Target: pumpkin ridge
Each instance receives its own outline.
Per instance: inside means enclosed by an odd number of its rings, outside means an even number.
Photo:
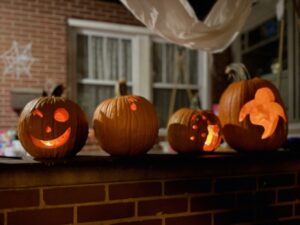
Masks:
[[[286,111],[279,92],[273,84],[268,81],[256,77],[249,80],[244,80],[230,84],[223,93],[220,99],[219,110],[219,114],[223,129],[223,136],[227,143],[233,148],[237,150],[249,151],[268,150],[275,150],[283,144],[286,138],[287,132],[287,123],[280,118],[279,119],[274,133],[266,139],[262,140],[261,137],[265,129],[259,124],[252,124],[249,115],[246,115],[243,121],[239,122],[238,119],[240,111],[244,104],[254,99],[257,91],[261,88],[267,87],[271,90],[275,97],[275,102],[279,104],[284,111],[284,115],[286,116]]]
[[[204,152],[205,145],[209,133],[208,129],[208,125],[216,125],[218,128],[218,139],[215,139],[215,136],[211,137],[214,142],[210,142],[209,150],[206,149],[206,151],[212,151],[217,148],[220,143],[221,137],[221,125],[218,117],[209,111],[201,110],[195,110],[187,108],[181,108],[172,114],[168,122],[168,140],[171,147],[176,151],[180,153],[195,153]]]
[[[18,135],[21,143],[29,154],[36,158],[46,158],[65,157],[75,155],[84,146],[88,132],[88,127],[86,118],[83,111],[81,109],[75,102],[61,97],[41,97],[32,100],[25,106],[20,116],[18,124]],[[51,149],[35,144],[30,137],[33,136],[39,140],[43,140],[46,142],[55,139],[59,141],[64,139],[58,139],[62,133],[67,130],[71,130],[69,136],[63,144],[58,144],[55,148]],[[56,121],[53,114],[57,108],[61,108],[61,107],[66,109],[70,115],[69,120],[62,122]],[[37,109],[43,113],[43,117],[38,117],[32,113],[34,109]],[[76,127],[80,124],[80,130]]]
[[[96,137],[99,141],[100,146],[107,152],[112,155],[135,155],[147,152],[153,145],[158,131],[158,126],[153,129],[148,125],[157,124],[158,119],[156,114],[153,113],[154,107],[149,101],[142,97],[132,95],[122,96],[107,100],[110,106],[106,108],[99,106],[103,112],[101,115],[96,109],[93,121]],[[109,116],[109,120],[103,120],[103,114],[107,113],[114,106],[114,112],[111,112]],[[99,135],[99,127],[104,126],[108,129],[105,131],[106,135]],[[134,102],[136,101],[137,106],[136,110],[132,110],[131,106],[132,102],[128,100],[132,97]],[[104,124],[98,123],[102,119]],[[108,136],[113,135],[112,138]]]

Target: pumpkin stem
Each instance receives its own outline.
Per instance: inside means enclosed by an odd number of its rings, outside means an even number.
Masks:
[[[232,77],[234,81],[246,80],[251,79],[251,76],[248,71],[244,64],[240,63],[232,63],[228,65],[225,70],[225,73],[228,74],[231,79]]]
[[[116,82],[115,89],[115,95],[118,96],[123,96],[127,95],[127,87],[126,80],[120,80]]]

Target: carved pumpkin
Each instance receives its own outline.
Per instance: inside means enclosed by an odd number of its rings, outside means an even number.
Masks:
[[[93,124],[95,135],[99,142],[99,144],[103,150],[112,155],[116,155],[120,156],[125,155],[136,155],[146,153],[154,145],[156,140],[157,140],[159,124],[156,111],[153,105],[146,99],[140,96],[126,95],[126,82],[121,82],[117,85],[117,89],[122,96],[118,96],[114,98],[103,101],[97,108],[94,113]]]
[[[182,108],[175,112],[170,118],[168,124],[168,141],[171,147],[176,151],[181,153],[206,152],[210,152],[216,149],[219,145],[221,141],[221,125],[218,117],[209,111],[195,110],[187,108]]]
[[[61,97],[55,97],[40,97],[29,102],[24,108],[20,116],[18,127],[18,135],[21,143],[29,154],[36,158],[59,158],[74,155],[81,150],[86,141],[88,133],[88,124],[84,113],[78,105],[72,101]]]
[[[233,148],[237,150],[251,151],[264,150],[275,150],[282,146],[286,139],[287,133],[287,119],[284,105],[276,88],[271,82],[259,78],[247,79],[247,72],[245,67],[241,64],[233,64],[227,68],[227,72],[239,79],[245,79],[230,84],[221,97],[219,107],[219,115],[223,128],[222,132],[227,143]]]

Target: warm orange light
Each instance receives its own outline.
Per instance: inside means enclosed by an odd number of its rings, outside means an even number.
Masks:
[[[194,130],[198,129],[198,126],[196,125],[192,125],[192,129],[194,129]]]
[[[65,144],[69,139],[71,131],[71,130],[70,126],[63,134],[58,137],[54,139],[48,140],[41,140],[31,135],[30,136],[33,144],[38,147],[41,148],[50,149],[54,149],[59,147]]]
[[[196,120],[197,116],[195,113],[193,116],[192,114],[191,120],[194,121]]]
[[[49,133],[52,132],[52,128],[49,126],[47,126],[45,130],[47,132],[45,133]]]
[[[269,88],[265,87],[257,90],[255,94],[255,98],[246,103],[241,109],[239,115],[239,122],[242,122],[246,117],[249,113],[250,122],[255,125],[259,125],[263,127],[264,131],[260,139],[265,139],[269,137],[274,133],[278,123],[280,117],[287,121],[284,111],[280,104],[275,102],[275,97],[272,91]]]
[[[205,151],[213,151],[220,143],[221,139],[219,135],[220,127],[219,129],[218,125],[209,125],[207,126],[208,134],[206,140],[204,144],[203,149]]]
[[[137,105],[135,103],[131,103],[133,104],[130,104],[130,108],[132,111],[136,111],[137,109]]]
[[[198,114],[194,114],[191,118],[192,123],[191,128],[195,131],[197,132],[197,136],[191,136],[190,135],[190,140],[192,141],[196,140],[196,137],[197,137],[201,140],[205,140],[204,144],[203,145],[203,150],[206,151],[213,151],[220,144],[221,140],[220,133],[220,129],[218,125],[216,124],[212,124],[209,120],[205,115]],[[202,132],[201,127],[202,127],[201,123],[205,123],[207,127],[207,132]]]
[[[32,112],[33,115],[36,116],[40,116],[38,117],[43,118],[43,114],[40,110],[36,109],[35,108]]]
[[[67,110],[63,108],[59,108],[55,110],[54,115],[54,119],[59,122],[64,122],[68,121],[69,117],[69,114]]]
[[[137,109],[137,104],[136,106],[137,99],[133,98],[135,97],[129,96],[128,95],[127,99],[130,104],[130,107],[131,111],[136,111]]]

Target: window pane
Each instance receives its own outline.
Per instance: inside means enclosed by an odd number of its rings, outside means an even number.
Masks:
[[[300,40],[300,29],[298,25],[297,28],[297,38],[298,40],[296,41],[297,45],[297,53],[298,53],[295,60],[297,62],[294,64],[298,65],[296,67],[297,81],[298,81],[297,86],[297,95],[295,97],[297,100],[295,104],[296,112],[297,110],[297,115],[295,116],[295,120],[299,122],[300,120],[300,105],[299,101],[300,95],[299,91],[300,92],[299,88],[300,84],[300,77],[299,79],[300,73]],[[300,1],[298,1],[298,6],[300,3]],[[299,20],[297,21],[299,22]],[[297,24],[299,25],[299,23]]]
[[[91,40],[92,41],[91,45],[92,57],[91,61],[92,61],[92,78],[103,80],[117,80],[124,79],[131,82],[132,76],[132,53],[131,40],[121,39],[115,38],[99,37],[93,36]]]
[[[152,62],[153,68],[152,72],[153,76],[153,81],[156,82],[162,82],[162,44],[154,42],[153,45],[152,51],[153,57],[153,64]]]
[[[112,86],[106,86],[86,85],[81,85],[81,83],[78,87],[78,102],[86,114],[87,118],[89,122],[90,126],[92,126],[92,122],[93,114],[97,106],[104,100],[108,98],[112,98],[114,95],[114,87]]]
[[[114,86],[104,85],[87,85],[79,84],[78,87],[78,103],[86,114],[87,118],[89,122],[90,126],[92,126],[92,122],[93,114],[96,108],[100,103],[106,99],[115,97],[115,88]],[[129,95],[132,91],[132,88],[128,86],[128,91]]]
[[[78,86],[77,93],[79,105],[83,108],[87,115],[90,125],[91,123],[94,111],[99,104],[104,100],[115,96],[114,85],[110,85],[111,82],[105,82],[108,81],[115,81],[120,79],[124,79],[130,82],[132,78],[132,45],[131,40],[122,38],[90,35],[77,34],[77,70]],[[101,80],[94,85],[91,79],[88,84],[83,84],[80,80],[84,78]],[[128,93],[131,93],[132,88],[128,86]]]
[[[196,50],[192,50],[173,44],[167,43],[153,42],[152,47],[152,61],[153,59],[152,68],[152,74],[154,83],[159,83],[159,88],[154,88],[153,94],[154,96],[153,101],[156,108],[159,114],[160,120],[160,127],[166,127],[168,121],[170,100],[172,91],[172,87],[174,83],[181,84],[190,84],[197,85],[198,81],[198,53]],[[188,107],[190,106],[188,95],[186,90],[178,89],[177,88],[176,93],[175,105],[173,111],[173,112],[182,107]]]
[[[160,127],[166,127],[167,125],[168,120],[169,116],[169,109],[170,101],[172,90],[168,89],[156,89],[155,87],[154,92],[154,97],[153,101],[159,116],[160,122]],[[174,112],[180,108],[185,107],[189,107],[190,104],[186,90],[177,90],[176,92],[176,96],[175,105],[173,111]]]
[[[78,79],[87,78],[88,76],[88,37],[83,35],[79,35],[81,34],[77,35],[77,73]]]
[[[294,46],[295,52],[293,66],[295,67],[293,68],[294,74],[294,78],[293,83],[294,87],[294,91],[291,96],[293,105],[292,119],[292,121],[299,122],[300,122],[300,100],[299,102],[300,94],[300,47],[300,27],[298,22],[300,21],[296,19],[295,24],[295,37]],[[298,6],[300,5],[300,1],[298,0],[297,2]]]
[[[132,79],[132,52],[131,41],[129,40],[124,40],[124,39],[120,41],[121,46],[120,47],[120,51],[119,58],[120,62],[119,69],[120,67],[119,79],[124,79],[128,81],[131,81]]]
[[[93,64],[93,70],[94,78],[104,80],[104,60],[105,56],[103,53],[104,49],[103,42],[103,38],[101,37],[92,37],[92,49],[94,50],[93,55],[93,60],[92,58]]]
[[[174,82],[182,84],[197,84],[198,80],[198,65],[198,54],[196,50],[190,50],[173,44],[153,42],[152,50],[153,62],[152,68],[153,74],[153,81],[161,83],[174,83]]]
[[[118,39],[114,38],[108,38],[106,48],[107,46],[106,52],[107,50],[107,59],[105,64],[107,71],[106,69],[107,75],[106,80],[117,80],[118,74]]]
[[[189,50],[189,67],[188,65],[189,71],[189,76],[190,78],[189,83],[194,84],[194,85],[198,84],[198,52],[195,50]]]
[[[176,55],[178,52],[176,46],[173,44],[165,44],[166,50],[166,57],[163,63],[165,63],[166,70],[165,71],[166,73],[167,83],[173,83],[178,72],[178,58],[177,60]],[[179,82],[181,83],[182,81],[180,80]],[[174,60],[176,59],[177,61]],[[175,73],[176,71],[176,75]]]

